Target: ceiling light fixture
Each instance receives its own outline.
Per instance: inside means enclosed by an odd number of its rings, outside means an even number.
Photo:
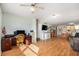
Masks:
[[[58,16],[55,14],[53,14],[52,17],[55,18]]]
[[[56,16],[54,13],[52,16]]]
[[[35,7],[31,7],[32,12],[35,12]]]
[[[61,15],[57,14],[53,14],[52,17],[55,18],[59,17]]]

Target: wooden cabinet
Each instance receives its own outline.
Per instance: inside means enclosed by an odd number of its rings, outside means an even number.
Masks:
[[[4,51],[12,49],[11,48],[11,42],[10,38],[3,38],[1,41],[1,50]]]
[[[1,39],[1,48],[2,52],[5,51],[9,50],[13,47],[11,46],[16,46],[17,45],[15,36],[9,35],[6,36]],[[24,38],[24,42],[26,45],[26,40],[27,40],[29,45],[30,44],[32,43],[32,38],[29,34],[29,36],[26,36],[25,40]]]
[[[51,32],[51,38],[56,37],[56,32]]]
[[[16,42],[16,38],[15,37],[11,37],[11,44],[12,46],[16,46],[18,44]]]
[[[12,46],[16,46],[16,37],[15,39],[14,35],[5,35],[1,40],[1,50],[4,51],[10,50],[12,47]]]
[[[30,44],[32,43],[32,36],[26,36],[25,40],[24,41],[25,45],[26,44],[26,40],[27,40],[29,45]]]
[[[32,37],[30,36],[27,37],[28,43],[29,44],[33,43],[32,42]]]

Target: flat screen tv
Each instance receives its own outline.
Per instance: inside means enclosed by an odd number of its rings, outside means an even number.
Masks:
[[[47,30],[48,28],[48,26],[46,25],[42,25],[42,30]]]
[[[14,33],[15,35],[22,34],[26,35],[25,30],[18,30],[14,31]]]

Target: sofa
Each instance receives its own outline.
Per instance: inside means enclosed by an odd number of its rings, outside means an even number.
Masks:
[[[70,35],[69,39],[71,47],[76,51],[79,51],[79,32],[77,32],[75,31],[74,35]]]

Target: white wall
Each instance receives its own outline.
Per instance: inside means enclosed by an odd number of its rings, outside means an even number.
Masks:
[[[0,56],[1,54],[1,24],[2,16],[1,7],[0,9]]]
[[[35,33],[36,33],[36,32],[35,28],[36,30],[35,24],[36,26],[35,19],[32,17],[22,17],[10,14],[6,13],[3,13],[3,17],[1,18],[3,18],[2,23],[2,27],[4,27],[5,25],[6,31],[7,33],[5,34],[13,34],[15,32],[13,31],[20,30],[25,30],[26,33],[30,33],[30,30],[34,30]],[[36,40],[36,34],[34,35],[34,39],[32,40]]]
[[[30,34],[32,35],[32,40],[33,38],[32,42],[36,43],[37,39],[36,41],[37,37],[35,36],[37,36],[36,31],[36,19],[33,19],[32,23],[32,27],[30,28],[34,31]]]
[[[41,34],[42,36],[42,23],[39,22],[38,25],[38,38],[42,39],[40,38],[42,38]]]
[[[3,15],[2,26],[5,26],[6,30],[7,33],[5,34],[13,34],[14,31],[19,30],[25,30],[27,34],[28,33],[29,33],[31,29],[32,25],[33,18],[29,17],[31,18],[27,17],[26,18],[13,15],[5,13]]]

